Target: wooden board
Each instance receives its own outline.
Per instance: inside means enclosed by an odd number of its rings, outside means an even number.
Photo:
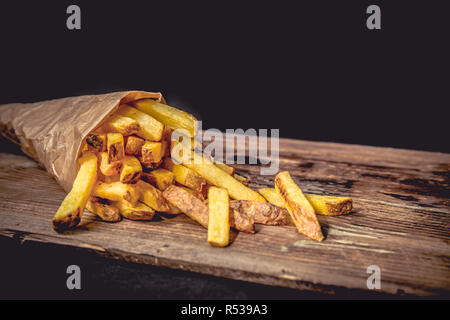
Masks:
[[[292,227],[258,226],[256,235],[239,233],[228,248],[213,248],[206,243],[207,231],[185,216],[148,222],[123,221],[115,224],[102,222],[86,211],[79,228],[63,234],[54,233],[50,221],[66,193],[34,162],[24,156],[0,153],[0,236],[17,237],[23,241],[37,241],[89,249],[112,258],[163,266],[265,284],[333,293],[343,288],[351,290],[367,290],[367,266],[376,265],[381,269],[381,291],[394,294],[431,295],[448,294],[450,290],[450,232],[449,189],[450,155],[446,154],[395,149],[280,139],[280,170],[288,170],[304,191],[312,193],[353,196],[355,209],[351,215],[337,217],[319,217],[326,238],[323,243],[317,243],[302,236]],[[259,166],[235,165],[237,172],[250,177],[252,187],[273,186],[273,176],[259,176]]]

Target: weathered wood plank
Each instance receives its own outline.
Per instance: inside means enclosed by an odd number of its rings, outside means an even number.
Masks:
[[[258,226],[256,235],[239,233],[231,246],[223,249],[210,247],[206,241],[206,230],[182,215],[175,218],[149,222],[124,221],[114,224],[100,222],[91,214],[86,212],[80,227],[64,234],[57,234],[51,228],[50,220],[65,195],[61,188],[41,169],[32,161],[22,156],[0,154],[0,234],[11,237],[16,236],[26,240],[48,242],[91,249],[111,257],[187,270],[260,283],[331,292],[339,288],[366,289],[366,267],[375,264],[382,269],[382,291],[390,293],[402,292],[419,295],[439,294],[450,290],[450,217],[448,192],[450,155],[426,152],[288,140],[282,139],[280,145],[280,170],[288,170],[305,191],[324,194],[349,195],[354,197],[355,211],[350,215],[338,217],[319,217],[326,239],[323,243],[317,243],[299,235],[293,227]],[[258,166],[235,165],[237,171],[250,177],[251,186],[273,186],[273,177],[260,177]]]

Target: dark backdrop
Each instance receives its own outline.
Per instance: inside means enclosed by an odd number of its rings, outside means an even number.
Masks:
[[[221,128],[280,128],[280,136],[304,139],[399,147],[449,152],[446,110],[449,106],[449,13],[442,5],[444,1],[321,1],[193,1],[163,1],[28,1],[1,2],[0,24],[1,44],[0,57],[1,103],[40,100],[67,96],[133,89],[163,92],[170,104],[191,110],[202,119],[207,127]],[[379,4],[382,11],[382,30],[370,31],[365,27],[366,9],[369,4]],[[80,5],[82,13],[82,31],[66,30],[66,7],[71,3]]]

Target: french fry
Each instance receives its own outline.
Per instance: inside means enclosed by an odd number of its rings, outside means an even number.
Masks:
[[[163,153],[162,152],[162,144],[159,142],[152,142],[149,141],[145,142],[141,149],[141,155],[140,160],[142,164],[143,165],[148,168],[152,168],[154,167],[161,162]]]
[[[122,169],[120,173],[120,182],[127,184],[131,184],[135,183],[140,179],[142,172],[142,168],[141,164],[137,158],[133,156],[125,156],[122,161]]]
[[[111,128],[124,136],[129,136],[133,134],[137,134],[141,131],[140,126],[138,122],[132,118],[119,115],[115,115],[109,122],[109,125]]]
[[[208,204],[198,198],[190,192],[183,188],[178,186],[173,185],[165,189],[163,193],[164,198],[171,204],[179,209],[190,218],[196,221],[205,228],[208,228],[209,220],[209,215]],[[230,208],[230,213],[229,220],[230,226],[237,230],[252,233],[254,233],[254,226],[252,218]]]
[[[108,162],[111,163],[115,161],[121,160],[124,156],[124,140],[122,134],[118,133],[108,133],[107,136],[107,144]]]
[[[119,113],[123,116],[131,118],[137,121],[140,127],[140,129],[137,135],[145,139],[153,141],[160,141],[162,136],[163,128],[163,124],[151,116],[146,113],[139,111],[139,110],[128,105],[121,105],[119,108]]]
[[[122,216],[127,219],[132,220],[152,220],[155,214],[155,211],[146,205],[142,203],[138,202],[137,204],[133,206],[129,202],[125,201],[118,201],[114,203],[114,204]]]
[[[215,162],[215,165],[220,169],[226,172],[231,176],[235,175],[234,174],[234,170],[235,172],[234,168],[223,163],[217,162]]]
[[[182,185],[183,185],[193,190],[199,194],[203,198],[201,199],[206,199],[208,190],[208,184],[206,180],[199,175],[194,171],[180,164],[172,164],[172,172],[174,173],[175,181]]]
[[[86,141],[88,148],[88,150],[98,152],[105,152],[107,149],[106,135],[87,134]]]
[[[197,119],[192,115],[183,111],[166,105],[150,99],[142,99],[134,102],[134,106],[141,111],[146,113],[167,126],[173,129],[184,129],[188,131],[193,138],[196,132],[197,126]]]
[[[93,213],[94,213],[104,221],[111,222],[117,222],[121,220],[121,216],[118,209],[112,205],[108,200],[95,197],[90,197],[86,205],[86,209]]]
[[[98,155],[99,161],[99,168],[101,172],[104,176],[111,176],[119,174],[120,170],[122,166],[122,162],[120,161],[109,162],[109,157],[108,153],[104,152],[100,152]]]
[[[140,193],[140,201],[155,210],[159,212],[171,213],[172,211],[168,204],[166,200],[163,196],[160,190],[159,190],[150,184],[143,181],[139,180],[136,185]]]
[[[212,187],[209,189],[208,196],[209,219],[208,224],[208,241],[212,246],[223,247],[227,246],[229,243],[230,223],[229,222],[229,198],[227,190],[223,188]]]
[[[252,200],[266,202],[266,200],[260,194],[249,188],[216,166],[210,160],[206,159],[201,155],[194,153],[193,156],[193,160],[183,163],[183,165],[197,172],[201,176],[213,185],[227,189],[230,197],[236,200]]]
[[[114,174],[116,175],[108,176],[104,176],[103,179],[104,180],[98,179],[106,183],[119,182],[120,180],[120,174]]]
[[[323,236],[319,222],[315,213],[314,209],[304,195],[300,188],[295,183],[288,172],[284,171],[277,174],[275,178],[275,187],[278,193],[284,200],[286,209],[288,210],[297,229],[300,233],[314,240],[321,241],[323,240]]]
[[[265,203],[257,201],[241,200],[230,200],[230,207],[241,212],[243,212],[247,215],[253,217],[255,223],[269,225],[293,225],[289,212],[285,208],[281,208],[270,203],[265,202]]]
[[[134,185],[126,184],[121,182],[117,182],[107,183],[99,182],[94,188],[93,194],[98,197],[106,199],[113,201],[120,201],[124,200],[129,202],[133,205],[137,203],[140,195],[139,192]]]
[[[248,179],[246,177],[239,175],[236,173],[234,173],[233,177],[244,185],[247,186],[248,186]]]
[[[142,180],[143,180],[151,184],[159,189],[159,190],[164,191],[166,188],[174,183],[174,173],[168,170],[162,168],[158,168],[158,169],[145,173],[142,174]]]
[[[161,145],[162,153],[163,157],[169,157],[171,149],[171,139],[172,129],[166,126],[164,126],[164,127],[161,140]]]
[[[125,153],[129,155],[140,156],[142,147],[144,145],[145,141],[145,140],[135,136],[128,136],[125,148]]]
[[[95,154],[88,152],[87,151],[79,160],[80,167],[77,175],[74,181],[71,191],[68,193],[58,209],[52,221],[54,230],[61,231],[74,227],[79,223],[87,202],[91,194],[92,189],[97,179],[97,158]]]
[[[168,158],[164,158],[162,165],[163,168],[170,171],[173,171],[174,163],[170,157],[166,157]]]
[[[353,207],[352,202],[352,198],[348,197],[343,197],[320,195],[304,193],[305,197],[310,202],[317,214],[326,215],[343,215],[351,212]],[[278,194],[275,189],[271,188],[262,188],[257,191],[265,197],[267,201],[275,205],[280,207],[284,207],[284,201]]]

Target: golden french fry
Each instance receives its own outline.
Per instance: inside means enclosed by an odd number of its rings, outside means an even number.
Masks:
[[[234,209],[244,213],[249,216],[253,217],[255,223],[267,225],[293,225],[293,223],[289,213],[285,208],[281,208],[268,202],[264,202],[245,200],[230,200],[230,207]]]
[[[133,134],[138,134],[140,131],[140,127],[139,123],[135,120],[131,118],[119,115],[115,115],[109,122],[109,125],[111,128],[124,136],[129,136]]]
[[[227,190],[223,188],[211,187],[208,193],[209,220],[208,227],[208,241],[212,246],[223,247],[228,245],[229,241],[230,226],[229,219],[229,198]]]
[[[155,167],[157,164],[161,162],[163,154],[162,151],[162,144],[159,142],[152,142],[149,141],[145,142],[141,149],[141,155],[140,160],[142,164],[146,167],[151,168]]]
[[[146,113],[153,117],[157,120],[169,127],[173,129],[184,129],[188,131],[193,138],[196,132],[197,120],[194,116],[181,110],[166,105],[150,99],[143,99],[138,101],[134,102],[134,106],[141,111]]]
[[[233,177],[240,182],[246,186],[248,186],[248,179],[246,177],[239,175],[236,173],[234,173]]]
[[[326,215],[343,215],[351,212],[353,207],[352,202],[352,198],[348,197],[329,196],[304,193],[305,196],[311,204],[315,210],[317,214]],[[278,194],[275,189],[271,188],[262,188],[257,191],[265,197],[267,201],[275,205],[280,207],[284,207],[284,201]]]
[[[107,146],[106,135],[87,134],[86,141],[89,151],[101,152],[105,152],[107,150]]]
[[[174,173],[168,170],[161,168],[154,170],[147,173],[143,173],[142,176],[142,180],[143,180],[151,184],[159,189],[159,190],[164,191],[166,188],[174,183]]]
[[[116,175],[108,176],[104,176],[103,179],[104,180],[100,179],[98,179],[106,183],[119,182],[120,180],[120,175],[118,174],[114,174]]]
[[[100,152],[98,155],[99,159],[99,168],[101,172],[104,176],[111,176],[119,174],[120,170],[122,166],[122,162],[120,161],[109,162],[109,157],[108,153],[104,152]]]
[[[129,155],[140,156],[142,147],[144,145],[145,141],[145,140],[135,136],[128,136],[125,148],[125,153]]]
[[[79,160],[80,167],[77,175],[75,179],[71,191],[66,196],[61,204],[52,220],[54,230],[61,231],[76,226],[80,222],[82,214],[85,208],[87,200],[89,199],[93,187],[97,179],[97,156],[87,151]]]
[[[159,190],[150,184],[141,180],[139,180],[136,185],[140,193],[140,201],[155,210],[159,212],[171,213],[172,211],[168,204],[166,200],[163,196],[160,190]]]
[[[133,156],[125,156],[122,161],[122,169],[120,173],[120,180],[122,183],[129,184],[135,183],[140,179],[142,172],[142,168],[141,164],[137,158]]]
[[[314,209],[304,195],[300,188],[295,183],[288,172],[284,171],[277,174],[275,178],[275,187],[280,196],[284,199],[286,209],[288,210],[297,229],[300,233],[312,239],[319,241],[323,241],[323,236],[319,222],[315,213]]]
[[[139,202],[135,205],[133,205],[126,201],[118,201],[113,204],[119,210],[121,215],[125,218],[131,220],[152,220],[155,214],[155,211],[146,205]]]
[[[107,144],[108,162],[111,163],[115,161],[121,160],[124,156],[124,140],[122,134],[118,133],[108,133],[107,136]]]
[[[128,105],[121,105],[119,108],[119,114],[123,116],[131,118],[137,121],[140,127],[140,129],[137,135],[145,139],[153,141],[160,141],[162,136],[163,128],[163,124],[151,116],[146,113],[139,111],[139,110]]]
[[[140,196],[139,192],[134,185],[126,184],[121,182],[117,182],[107,183],[99,182],[94,188],[93,194],[98,197],[106,199],[113,201],[120,201],[124,200],[129,202],[132,204],[136,204]]]
[[[182,185],[183,185],[193,190],[199,194],[203,198],[201,199],[206,199],[208,190],[208,184],[206,180],[199,175],[193,170],[186,167],[180,164],[172,164],[172,171],[175,177],[175,181]]]
[[[233,176],[234,174],[234,170],[235,172],[234,168],[223,163],[215,162],[215,165],[220,169],[226,172],[230,175]]]
[[[249,188],[216,166],[211,161],[196,153],[192,153],[193,160],[183,163],[183,165],[197,172],[201,176],[213,185],[227,189],[230,197],[236,200],[254,200],[263,202],[267,202],[260,194]]]
[[[93,213],[94,213],[104,221],[111,222],[117,222],[121,220],[121,216],[118,209],[116,207],[112,206],[109,200],[103,199],[96,197],[91,197],[88,201],[86,205],[86,209]]]

